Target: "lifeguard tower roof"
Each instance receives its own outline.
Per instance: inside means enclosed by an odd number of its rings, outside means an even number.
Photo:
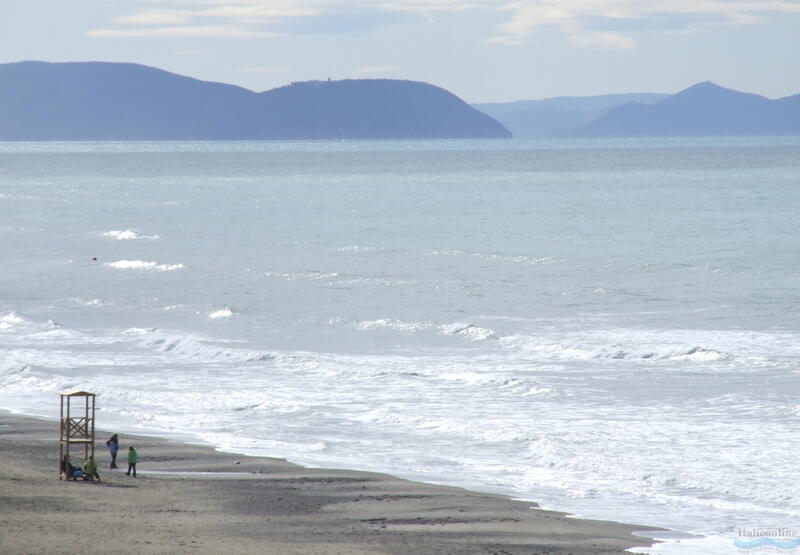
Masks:
[[[69,390],[65,390],[59,393],[62,396],[66,396],[70,397],[79,396],[94,396],[97,394],[77,389],[71,389]]]

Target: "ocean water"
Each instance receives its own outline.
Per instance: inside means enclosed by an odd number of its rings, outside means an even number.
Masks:
[[[0,406],[26,414],[57,417],[58,391],[76,386],[98,393],[98,427],[207,442],[229,451],[282,457],[308,465],[360,468],[508,494],[582,516],[654,525],[707,536],[668,543],[658,553],[736,553],[733,540],[743,529],[798,528],[800,501],[796,448],[800,426],[800,137],[539,141],[0,143]]]

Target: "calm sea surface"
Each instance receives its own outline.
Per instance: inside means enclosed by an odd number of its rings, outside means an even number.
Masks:
[[[735,553],[732,537],[747,528],[800,528],[800,490],[796,450],[800,422],[800,137],[553,141],[65,143],[0,143],[0,406],[33,415],[58,416],[58,390],[78,386],[98,393],[98,427],[202,440],[228,450],[283,457],[308,465],[357,467],[509,494],[584,516],[662,526],[711,536],[701,548],[689,541],[667,546],[668,553]]]

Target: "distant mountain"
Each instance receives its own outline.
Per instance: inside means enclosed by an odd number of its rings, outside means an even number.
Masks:
[[[265,92],[260,95],[259,104],[263,114],[262,133],[263,138],[306,138],[317,139],[340,138],[511,138],[511,133],[494,119],[475,109],[444,89],[418,82],[391,80],[343,80],[303,82]]]
[[[395,80],[355,80],[302,82],[260,93],[230,85],[197,80],[143,65],[96,62],[52,63],[40,62],[0,63],[0,140],[61,140],[284,139],[483,138],[510,137],[509,131],[489,116],[473,108],[448,91],[425,83]]]
[[[594,120],[608,111],[630,102],[651,103],[662,100],[669,95],[652,93],[632,93],[630,94],[617,94],[583,97],[560,97],[538,100],[527,100],[504,103],[491,103],[475,104],[474,107],[493,117],[507,128],[518,138],[549,137],[563,134],[569,130]]]
[[[723,88],[711,82],[703,82],[653,104],[630,103],[616,108],[603,115],[568,132],[569,135],[586,136],[701,136],[724,135],[767,135],[800,134],[800,94],[774,101],[758,95],[745,93]]]

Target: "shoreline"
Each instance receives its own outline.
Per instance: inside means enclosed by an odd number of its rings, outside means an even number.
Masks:
[[[585,555],[630,553],[625,549],[648,546],[656,541],[633,533],[658,532],[659,528],[568,517],[566,513],[536,508],[536,504],[498,495],[413,481],[375,472],[305,467],[280,459],[219,452],[212,447],[140,435],[120,433],[119,471],[108,470],[110,458],[103,442],[111,432],[99,431],[95,447],[102,483],[59,481],[58,476],[58,422],[0,410],[0,506],[6,507],[1,525],[5,553],[101,553],[111,551],[126,553],[327,553],[497,553]],[[126,446],[135,445],[140,456],[137,479],[124,475]]]

